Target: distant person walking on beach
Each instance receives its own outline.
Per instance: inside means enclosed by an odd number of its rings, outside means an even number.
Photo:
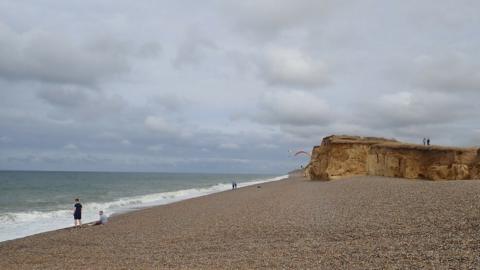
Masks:
[[[232,181],[232,190],[237,189],[237,185],[236,181]]]
[[[81,218],[82,206],[78,198],[75,199],[74,211],[73,215],[74,215],[75,226],[81,226]]]
[[[427,138],[427,144],[429,147],[430,143],[430,138]]]
[[[426,138],[423,138],[423,144],[425,147],[426,143]]]

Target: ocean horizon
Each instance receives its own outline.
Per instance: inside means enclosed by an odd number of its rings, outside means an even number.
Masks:
[[[98,220],[98,211],[102,210],[109,216],[147,207],[161,205],[231,189],[231,182],[236,181],[240,187],[284,179],[289,175],[277,174],[207,173],[149,172],[109,172],[87,171],[29,171],[1,170],[0,175],[0,241],[10,240],[40,233],[73,226],[73,206],[75,198],[79,198],[83,206],[82,217],[82,224]]]

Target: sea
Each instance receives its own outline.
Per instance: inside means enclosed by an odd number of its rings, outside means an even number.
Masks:
[[[228,174],[191,173],[103,172],[70,172],[48,171],[0,171],[0,242],[23,237],[34,234],[73,226],[73,207],[75,198],[79,198],[83,206],[82,211],[82,223],[98,220],[98,211],[102,210],[109,216],[152,206],[161,205],[231,189],[232,181],[236,181],[239,187],[284,179],[289,175]]]

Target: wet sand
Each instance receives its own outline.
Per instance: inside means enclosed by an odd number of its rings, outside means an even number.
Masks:
[[[480,268],[480,181],[444,181],[436,182],[375,177],[360,177],[329,182],[309,181],[299,176],[285,180],[229,191],[129,213],[111,218],[109,225],[55,231],[0,243],[0,269],[217,269],[290,268],[295,269],[330,268]]]

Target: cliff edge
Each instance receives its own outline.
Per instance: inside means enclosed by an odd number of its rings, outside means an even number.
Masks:
[[[320,146],[315,146],[312,151],[311,160],[304,173],[312,180],[330,180],[353,176],[363,176],[367,175],[418,179],[441,180],[446,179],[451,180],[480,179],[480,148],[467,148],[432,146],[427,146],[403,143],[396,140],[372,137],[346,136],[333,135],[324,138]]]

